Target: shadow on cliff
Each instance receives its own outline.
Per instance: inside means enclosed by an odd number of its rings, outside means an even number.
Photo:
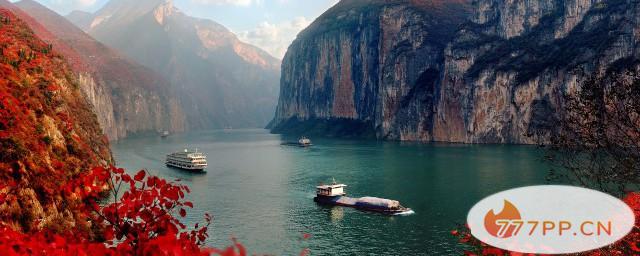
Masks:
[[[275,126],[272,124],[266,128],[271,130],[271,133],[278,134],[309,136],[330,137],[351,138],[374,139],[376,138],[374,126],[370,121],[366,121],[342,118],[322,119],[318,119],[314,118],[310,119],[300,119],[297,117],[292,117],[285,121],[279,123]]]

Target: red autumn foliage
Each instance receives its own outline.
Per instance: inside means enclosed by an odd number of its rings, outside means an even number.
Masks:
[[[0,183],[6,185],[0,191],[5,194],[0,201],[0,221],[15,230],[24,231],[46,227],[63,228],[67,226],[83,226],[87,229],[92,228],[77,218],[82,213],[76,212],[75,205],[66,203],[67,199],[58,189],[59,183],[65,183],[78,174],[95,166],[111,162],[108,142],[103,139],[102,132],[92,109],[78,88],[76,79],[66,62],[50,45],[37,38],[26,24],[9,10],[0,8]]]
[[[627,236],[614,244],[610,246],[581,254],[578,255],[592,256],[613,255],[640,255],[640,192],[633,192],[628,194],[627,194],[623,200],[635,213],[636,221],[634,228]],[[477,256],[481,255],[492,256],[512,256],[529,255],[527,254],[517,253],[493,247],[478,240],[472,236],[467,225],[456,230],[451,231],[452,235],[458,238],[459,242],[470,247],[471,248],[463,253],[468,256]]]
[[[98,167],[87,172],[91,166],[101,166],[111,161],[108,144],[89,105],[79,91],[77,82],[66,61],[54,51],[53,46],[38,39],[26,24],[9,10],[0,8],[0,255],[207,255],[246,256],[248,251],[234,239],[234,245],[223,250],[202,247],[212,218],[205,214],[205,224],[187,228],[177,216],[186,217],[187,209],[195,207],[193,203],[185,200],[185,196],[189,191],[188,187],[140,172],[132,177],[122,169]],[[98,203],[106,199],[111,201],[104,204]]]
[[[0,228],[0,255],[180,255],[208,255],[216,253],[222,255],[236,255],[201,247],[208,236],[207,231],[212,218],[205,214],[205,225],[196,224],[193,229],[187,231],[185,225],[174,216],[177,210],[182,217],[186,215],[186,208],[192,208],[192,203],[184,200],[188,187],[153,176],[147,176],[145,171],[141,171],[133,178],[121,169],[113,167],[109,168],[98,167],[60,186],[60,190],[69,198],[77,200],[78,213],[86,220],[96,223],[94,230],[73,229],[61,232],[45,229],[25,234],[7,227]],[[113,197],[114,202],[101,206],[96,202],[105,196],[105,190],[109,191],[108,198]]]
[[[248,255],[246,248],[234,238],[232,246],[223,249],[207,248],[203,247],[204,242],[208,236],[207,231],[212,219],[207,213],[204,217],[205,225],[196,224],[190,230],[175,216],[176,212],[185,217],[187,208],[192,208],[194,204],[185,200],[185,196],[189,191],[188,187],[153,176],[148,176],[145,171],[139,171],[133,178],[122,169],[113,167],[107,168],[97,167],[90,172],[80,175],[67,183],[61,184],[59,189],[68,197],[78,201],[79,212],[86,220],[96,223],[95,230],[73,229],[57,232],[47,229],[24,233],[5,227],[0,227],[0,255],[60,255],[90,255],[94,256],[111,255],[201,255],[244,256]],[[113,202],[100,206],[97,201],[106,198],[113,198]],[[309,255],[310,250],[304,249],[299,255]],[[303,234],[303,239],[310,239],[310,234]]]

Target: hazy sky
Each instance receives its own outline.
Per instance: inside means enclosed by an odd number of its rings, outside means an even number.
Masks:
[[[174,0],[174,5],[189,15],[213,20],[224,25],[238,35],[240,39],[260,47],[278,58],[282,58],[290,42],[294,39],[298,32],[307,26],[317,17],[337,2],[339,0]],[[73,10],[96,11],[109,0],[35,0],[61,14],[65,15]]]

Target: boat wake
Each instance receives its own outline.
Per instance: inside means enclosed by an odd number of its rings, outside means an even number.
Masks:
[[[393,214],[395,216],[407,216],[415,214],[416,213],[412,210],[407,210],[409,211],[405,211]]]

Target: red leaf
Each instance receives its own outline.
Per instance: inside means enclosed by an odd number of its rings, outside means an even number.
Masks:
[[[186,210],[184,209],[180,209],[180,215],[181,217],[185,217],[186,215]]]
[[[104,231],[104,236],[106,240],[113,240],[115,236],[114,232],[112,228],[106,228],[105,233]]]
[[[144,178],[146,174],[147,173],[143,170],[139,171],[134,177],[134,179],[137,181],[142,181]]]
[[[483,255],[494,255],[499,256],[507,254],[505,253],[507,252],[500,249],[496,248],[489,247],[491,248],[484,248],[482,251]]]

